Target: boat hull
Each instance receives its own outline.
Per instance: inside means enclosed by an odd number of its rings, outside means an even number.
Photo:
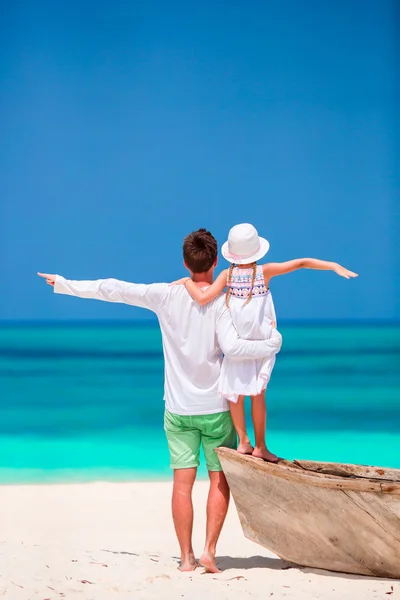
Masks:
[[[234,451],[223,448],[217,450],[235,502],[245,536],[251,540],[260,544],[286,560],[299,565],[336,571],[382,577],[400,578],[400,471],[390,470],[390,477],[398,475],[398,481],[385,478],[386,470],[376,470],[377,479],[368,479],[366,475],[354,476],[334,476],[334,464],[330,473],[309,470],[312,465],[324,464],[307,462],[307,470],[299,464],[284,461],[276,465],[241,455]]]

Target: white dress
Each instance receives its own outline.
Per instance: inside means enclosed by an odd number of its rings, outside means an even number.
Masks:
[[[271,293],[266,287],[264,281],[262,266],[257,264],[256,275],[251,300],[245,305],[251,286],[253,272],[252,268],[241,269],[235,266],[232,272],[231,281],[229,285],[230,291],[229,306],[233,322],[241,338],[252,340],[262,340],[271,338],[272,328],[272,322],[277,320]],[[219,391],[224,397],[233,402],[237,402],[239,395],[252,396],[259,394],[267,387],[275,361],[275,356],[264,360],[235,360],[224,357],[219,383]]]

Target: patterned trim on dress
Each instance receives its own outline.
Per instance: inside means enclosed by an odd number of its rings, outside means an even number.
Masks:
[[[253,268],[239,269],[236,265],[233,269],[231,276],[231,280],[228,286],[230,289],[230,295],[237,297],[246,298],[249,296],[251,289],[251,285],[253,274]],[[269,289],[265,285],[263,273],[261,264],[256,266],[256,274],[253,289],[253,296],[265,296],[269,293]]]

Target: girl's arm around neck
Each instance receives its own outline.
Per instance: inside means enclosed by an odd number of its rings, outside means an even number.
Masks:
[[[327,261],[311,258],[303,258],[297,259],[280,263],[270,263],[263,265],[263,272],[265,281],[268,282],[272,277],[289,273],[293,271],[305,268],[319,270],[331,270],[335,272],[339,275],[348,279],[359,276],[357,274],[334,262]]]
[[[184,284],[193,299],[201,305],[207,304],[220,295],[223,291],[226,286],[227,278],[227,270],[223,270],[217,278],[207,289],[203,290],[196,285],[195,282],[190,279]]]

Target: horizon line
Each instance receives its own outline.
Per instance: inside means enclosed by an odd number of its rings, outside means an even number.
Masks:
[[[0,327],[37,326],[89,325],[90,326],[142,326],[159,324],[156,317],[136,319],[97,319],[93,318],[61,319],[0,319]],[[339,325],[348,326],[400,326],[400,320],[394,319],[343,319],[339,318],[323,319],[290,319],[281,318],[278,323],[284,326],[331,326],[335,326]]]

